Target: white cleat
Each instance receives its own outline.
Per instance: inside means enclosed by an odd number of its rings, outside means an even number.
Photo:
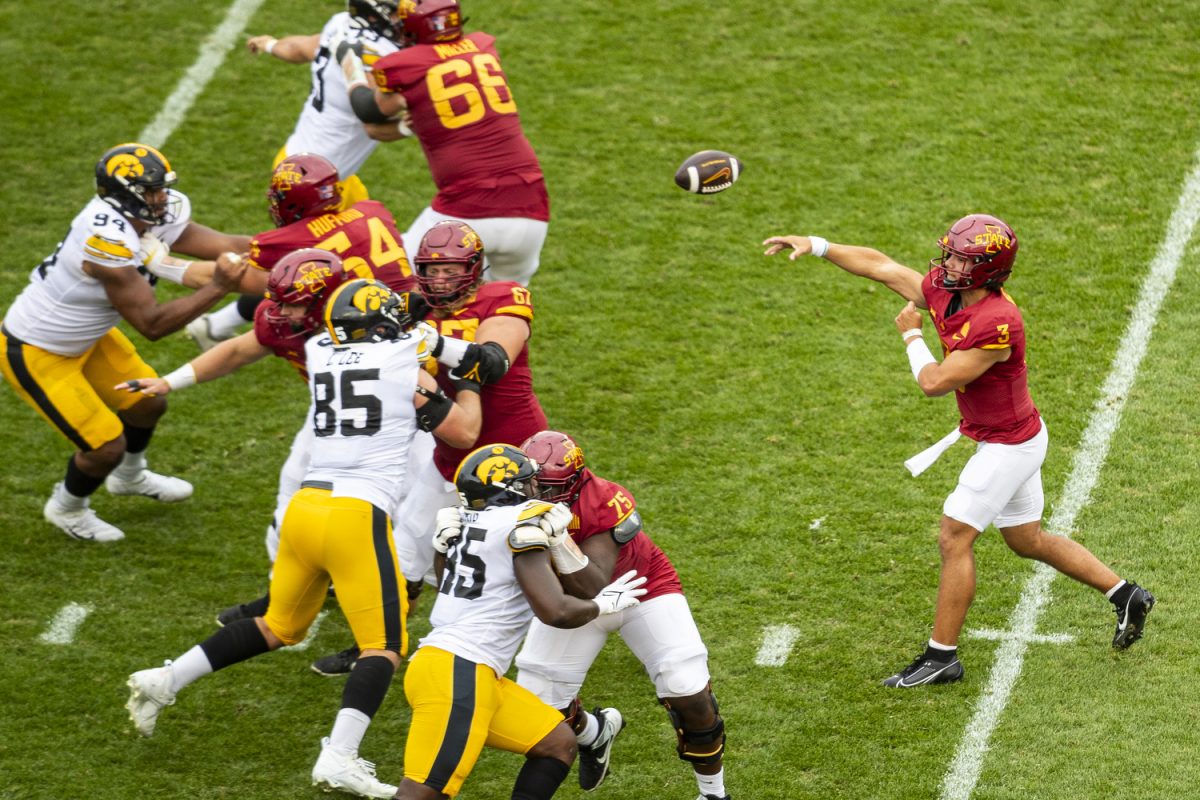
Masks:
[[[162,708],[174,704],[176,694],[171,689],[173,678],[173,670],[170,660],[163,667],[147,669],[133,673],[126,683],[132,692],[126,706],[133,724],[139,733],[149,738],[154,732],[158,716]]]
[[[340,790],[365,797],[385,799],[394,797],[397,791],[397,786],[384,783],[376,778],[374,764],[363,759],[337,752],[330,744],[328,737],[322,739],[322,751],[312,771],[312,783],[325,791]]]
[[[202,352],[206,352],[214,347],[220,342],[233,337],[231,335],[220,337],[213,334],[209,314],[203,314],[185,326],[185,333],[195,342]]]
[[[93,509],[85,505],[83,509],[75,510],[64,509],[53,495],[46,503],[43,510],[44,518],[72,538],[84,541],[106,542],[119,541],[126,535],[121,530],[99,518]]]
[[[115,473],[108,475],[104,482],[109,494],[121,496],[145,496],[167,503],[179,502],[191,497],[194,491],[193,486],[187,481],[173,477],[158,474],[144,468],[135,480],[129,481],[119,478]]]

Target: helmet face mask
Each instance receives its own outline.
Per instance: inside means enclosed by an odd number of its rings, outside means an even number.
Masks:
[[[431,307],[435,309],[454,309],[471,294],[481,281],[484,263],[484,251],[483,244],[477,233],[466,223],[447,219],[436,224],[425,233],[413,259],[419,288]],[[463,268],[452,274],[446,274],[446,270],[436,268],[454,264]]]
[[[363,26],[396,43],[402,43],[402,23],[397,17],[400,0],[347,0],[347,10],[350,15],[360,22]]]
[[[402,0],[400,14],[402,18],[405,38],[413,44],[434,44],[454,41],[462,37],[462,27],[466,20],[462,15],[460,6],[457,0],[418,0],[414,3],[409,0]]]
[[[301,153],[286,158],[274,169],[267,195],[271,217],[275,225],[279,227],[307,218],[339,210],[342,200],[341,190],[338,184],[339,177],[336,167],[322,156],[310,153]]]
[[[570,505],[575,502],[583,488],[586,471],[586,463],[582,449],[566,434],[556,431],[543,431],[530,437],[523,442],[520,449],[528,455],[539,467],[537,482],[538,489],[537,498],[549,502],[559,502]]]
[[[329,296],[324,309],[324,323],[336,348],[358,343],[370,343],[397,339],[414,325],[412,317],[407,312],[407,303],[386,285],[373,279],[354,279],[340,286]]]
[[[929,265],[933,271],[932,281],[935,287],[955,292],[981,288],[998,290],[1011,274],[1019,245],[1017,238],[1011,227],[996,217],[982,214],[972,214],[957,220],[937,243],[943,254],[931,260]]]
[[[96,191],[98,196],[125,216],[155,225],[169,223],[175,218],[181,201],[170,196],[168,189],[176,183],[177,178],[165,156],[153,147],[136,143],[126,143],[109,149],[102,155],[95,168]]]
[[[454,480],[462,506],[472,510],[481,510],[489,507],[517,505],[537,496],[538,465],[520,449],[509,445],[496,444],[483,446],[468,454],[459,465]]]
[[[344,268],[341,258],[332,252],[316,248],[307,248],[295,251],[280,259],[269,274],[266,298],[273,303],[264,312],[269,322],[278,325],[288,324],[294,333],[311,333],[322,327],[324,306],[334,291],[352,277]],[[306,309],[302,315],[289,314],[284,306],[301,306]]]

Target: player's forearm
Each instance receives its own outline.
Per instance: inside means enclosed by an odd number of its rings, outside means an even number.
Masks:
[[[209,350],[189,362],[193,369],[197,383],[213,380],[228,375],[249,364],[259,360],[271,352],[259,344],[251,331],[221,342]]]
[[[268,50],[265,46],[263,50],[278,59],[289,63],[300,64],[313,61],[319,48],[319,35],[293,35],[276,39]]]
[[[210,284],[197,290],[188,296],[177,298],[166,303],[149,307],[140,313],[124,316],[127,320],[138,332],[149,340],[154,341],[183,328],[186,324],[214,306],[225,296],[226,290],[214,284]]]

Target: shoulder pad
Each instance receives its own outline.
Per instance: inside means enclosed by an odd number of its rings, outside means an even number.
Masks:
[[[549,548],[549,541],[546,533],[537,524],[517,524],[510,533],[508,537],[509,549],[515,553],[537,550],[545,550]]]
[[[611,533],[618,544],[624,544],[633,539],[638,533],[642,531],[642,522],[639,513],[635,510],[613,528]]]
[[[518,515],[517,521],[520,522],[536,517],[541,516],[552,508],[552,504],[541,501],[527,501],[521,508]]]

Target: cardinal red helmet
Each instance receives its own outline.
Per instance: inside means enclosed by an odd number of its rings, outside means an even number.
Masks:
[[[998,289],[1011,274],[1018,248],[1018,240],[1011,227],[998,218],[983,214],[971,214],[956,221],[938,243],[943,255],[931,260],[930,265],[934,272],[932,280],[935,286],[952,291],[960,291],[978,288]],[[951,255],[967,260],[962,270],[948,270],[946,264]]]
[[[418,44],[429,44],[453,41],[461,37],[464,20],[458,0],[417,0],[414,7],[405,3],[400,12],[406,36],[412,42]]]
[[[538,498],[550,502],[560,502],[570,505],[577,499],[586,481],[587,473],[583,451],[567,434],[547,429],[530,437],[519,447],[539,466],[537,481],[539,489]]]
[[[484,262],[484,251],[483,244],[477,233],[466,223],[453,220],[445,220],[433,226],[423,236],[414,259],[419,288],[431,307],[438,309],[452,308],[478,286],[482,278]],[[465,267],[459,275],[430,277],[427,273],[430,266],[440,264],[459,264]]]
[[[325,303],[336,288],[354,277],[345,271],[341,258],[332,252],[316,248],[305,248],[293,252],[280,259],[270,273],[266,293],[266,298],[276,304],[264,312],[272,324],[290,323],[294,330],[312,333],[324,324],[323,313]],[[285,316],[281,307],[285,305],[306,305],[306,312],[300,320],[293,320]]]
[[[342,198],[337,169],[330,161],[320,155],[309,153],[300,153],[286,158],[275,168],[267,194],[272,218],[277,228],[302,219],[334,211],[340,207]]]

